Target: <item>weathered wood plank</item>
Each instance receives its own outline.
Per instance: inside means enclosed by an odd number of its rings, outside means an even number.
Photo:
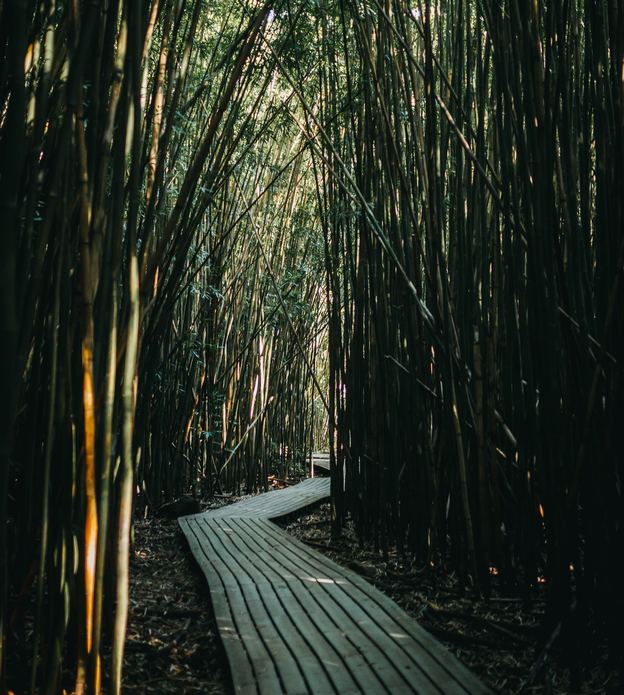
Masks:
[[[337,655],[330,642],[325,640],[325,649],[320,652],[315,647],[313,637],[319,632],[302,605],[286,583],[272,573],[270,556],[263,557],[255,553],[253,546],[246,545],[244,535],[236,530],[234,534],[228,532],[230,519],[223,519],[217,528],[214,521],[205,523],[205,532],[218,537],[221,542],[220,554],[224,555],[229,554],[228,569],[234,573],[246,573],[253,578],[254,588],[269,613],[286,649],[294,655],[308,688],[307,692],[314,687],[321,692],[334,692],[334,687],[338,685],[338,692],[360,692],[342,678],[334,682],[327,667],[336,660]],[[249,601],[257,600],[251,587],[245,585],[243,589],[248,596]],[[291,682],[289,675],[283,672],[282,679]],[[289,663],[289,658],[285,657],[285,663]],[[281,666],[278,662],[278,671]]]
[[[329,453],[320,452],[316,452],[312,454],[312,464],[313,468],[318,468],[328,472],[330,471],[330,457]]]
[[[274,551],[262,549],[258,525],[246,519],[242,520],[230,519],[229,523],[236,524],[250,560],[275,586],[280,587],[279,597],[284,610],[296,616],[297,627],[306,637],[312,650],[320,661],[330,668],[329,675],[337,692],[356,693],[376,682],[377,676],[351,639],[348,631],[341,630],[319,591],[315,591],[316,583],[301,580],[296,574],[283,567]]]
[[[291,537],[273,524],[264,521],[263,528],[266,539],[286,558],[285,562],[303,575],[315,576],[328,593],[335,590],[338,595],[332,597],[342,606],[350,608],[350,616],[367,624],[370,622],[399,643],[403,652],[427,674],[431,681],[443,685],[442,692],[474,693],[489,692],[487,688],[447,650],[390,599],[357,574],[339,565],[320,553]]]
[[[259,582],[256,574],[247,569],[230,547],[230,534],[223,534],[208,525],[194,520],[194,531],[211,549],[211,558],[214,567],[226,588],[231,605],[235,608],[236,615],[246,615],[248,618],[242,635],[244,643],[249,653],[258,647],[257,642],[262,643],[272,663],[260,683],[260,692],[283,692],[304,693],[309,692],[296,657],[290,645],[276,627],[273,614],[267,607],[264,599],[272,589],[268,583]],[[256,664],[252,656],[256,673],[266,664]]]
[[[312,505],[316,504],[329,496],[330,492],[330,481],[326,478],[309,478],[294,486],[249,497],[235,504],[226,506],[216,510],[208,512],[212,517],[230,516],[234,515],[238,517],[245,516],[269,518],[275,518],[293,513]],[[190,519],[196,517],[202,517],[205,513],[193,515],[183,518]]]
[[[407,679],[392,658],[393,642],[369,620],[354,620],[353,607],[350,603],[348,595],[336,590],[338,585],[316,566],[296,563],[279,549],[273,554],[273,569],[279,577],[287,578],[294,584],[298,583],[325,613],[331,624],[330,630],[334,637],[334,646],[347,666],[354,673],[360,684],[360,691],[387,692],[397,691],[404,692],[418,679],[417,675],[410,674]],[[430,679],[422,678],[421,685],[431,686]],[[258,524],[248,525],[252,533],[258,528]],[[407,670],[414,666],[407,659]],[[313,634],[310,638],[316,640],[317,636]],[[338,640],[338,636],[344,637],[342,641]],[[353,664],[354,656],[358,665]],[[242,524],[248,520],[239,520]]]
[[[190,548],[200,568],[207,579],[216,622],[228,660],[232,677],[236,692],[242,695],[251,695],[258,692],[258,679],[253,665],[252,658],[243,641],[244,623],[237,620],[233,607],[228,598],[225,586],[222,579],[214,567],[214,563],[206,553],[206,549],[191,526],[192,522],[183,518],[178,521],[186,537]]]
[[[412,634],[405,630],[401,621],[404,617],[426,635],[398,606],[354,573],[339,566],[319,553],[304,546],[298,552],[290,542],[290,537],[272,524],[265,522],[262,529],[274,549],[275,562],[292,572],[304,582],[315,581],[322,594],[322,599],[336,620],[338,629],[349,633],[357,648],[366,654],[374,663],[375,670],[383,675],[384,683],[394,690],[408,687],[418,692],[467,693],[462,681],[444,665],[448,657],[459,665],[451,655],[439,645],[439,659],[431,658],[430,653],[419,650]],[[382,602],[385,598],[392,612],[383,609],[371,599],[374,593],[378,594]]]

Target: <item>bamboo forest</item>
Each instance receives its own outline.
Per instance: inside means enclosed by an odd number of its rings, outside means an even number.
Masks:
[[[624,410],[624,3],[616,0],[0,0],[0,693],[276,693],[624,693],[624,457],[618,443]]]

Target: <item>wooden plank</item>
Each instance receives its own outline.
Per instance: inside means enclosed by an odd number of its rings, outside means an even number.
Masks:
[[[229,533],[219,533],[219,527],[199,520],[193,520],[193,533],[211,548],[210,561],[224,584],[231,604],[235,607],[237,615],[247,615],[247,620],[241,633],[245,645],[250,655],[256,650],[258,662],[251,656],[257,676],[259,670],[266,666],[266,656],[261,656],[260,643],[264,647],[271,663],[271,668],[266,668],[259,679],[259,692],[264,693],[281,692],[304,693],[308,692],[298,661],[288,642],[284,641],[276,627],[272,613],[267,607],[262,597],[271,590],[271,585],[259,583],[257,577],[245,567],[244,563],[237,562],[236,554],[231,552],[231,538]]]
[[[295,567],[299,567],[301,571],[311,573],[316,572],[325,587],[336,587],[342,594],[338,599],[339,603],[350,606],[362,621],[370,620],[401,644],[401,649],[430,674],[431,680],[444,685],[442,692],[475,693],[485,693],[490,692],[466,667],[390,599],[357,574],[335,563],[324,555],[306,546],[290,536],[273,524],[266,524],[264,528],[268,541],[281,550],[284,555],[291,556]],[[352,605],[347,599],[353,599]]]
[[[257,535],[261,531],[256,523],[245,519],[238,520],[232,519],[228,522],[237,525],[241,539],[246,545],[250,561],[277,586],[281,587],[280,598],[285,611],[299,613],[300,607],[305,617],[298,619],[298,629],[304,631],[312,649],[319,660],[331,666],[330,676],[337,692],[361,692],[376,682],[377,676],[351,639],[348,631],[342,630],[327,605],[314,589],[317,584],[301,580],[292,572],[282,566],[274,551],[263,549]],[[264,557],[264,568],[259,567]]]
[[[202,544],[191,527],[191,522],[183,518],[178,521],[186,537],[191,551],[208,582],[216,622],[228,660],[231,674],[236,693],[243,695],[251,695],[258,691],[258,683],[251,658],[242,640],[242,626],[236,619],[226,593],[224,584]]]
[[[327,472],[331,471],[330,470],[330,454],[325,452],[314,452],[312,455],[312,466],[315,468],[319,468]]]
[[[271,518],[288,515],[315,504],[329,497],[330,491],[330,480],[325,478],[309,478],[294,486],[253,496],[232,505],[228,505],[216,510],[208,512],[211,516],[217,517],[234,515],[238,517],[245,516]],[[205,512],[197,515],[190,515],[187,519],[204,516]]]
[[[249,498],[216,511],[182,518],[178,521],[200,566],[208,581],[218,626],[231,668],[236,693],[248,693],[300,695],[307,693],[438,693],[462,695],[490,692],[461,663],[388,598],[361,577],[293,538],[268,520],[320,502],[329,495],[329,478],[312,478],[292,487]]]
[[[342,572],[340,566],[313,550],[306,548],[300,553],[294,553],[286,533],[286,543],[274,533],[280,536],[284,533],[268,522],[263,527],[271,545],[276,548],[274,555],[280,554],[279,562],[306,582],[314,581],[322,593],[322,597],[337,622],[338,630],[349,633],[357,648],[367,655],[376,671],[389,689],[404,691],[406,687],[417,692],[437,692],[465,694],[467,690],[449,672],[419,653],[418,647],[414,641],[391,616],[368,610],[363,606],[369,599],[368,595],[354,597],[354,593],[358,590],[359,576],[349,571]],[[394,602],[390,602],[398,615],[404,613]],[[439,682],[444,686],[441,690],[438,686]],[[372,591],[372,586],[365,583]]]
[[[215,528],[214,521],[205,524],[209,533],[219,536],[222,544],[221,553],[230,557],[228,562],[229,570],[234,574],[246,573],[252,578],[260,598],[270,615],[283,643],[278,648],[278,653],[283,654],[287,651],[296,655],[296,660],[306,683],[306,693],[315,689],[321,692],[360,692],[353,682],[349,682],[342,678],[335,679],[330,676],[329,666],[342,666],[331,643],[326,640],[321,654],[313,645],[315,633],[321,635],[303,607],[306,604],[299,603],[287,583],[278,579],[276,575],[272,576],[271,557],[263,559],[261,555],[256,553],[254,547],[246,544],[245,534],[238,531],[231,532],[231,519],[222,519],[220,528]],[[282,680],[289,682],[289,693],[293,683],[287,673],[282,673]],[[244,591],[251,593],[250,587],[245,586]],[[337,673],[341,674],[344,669],[339,668]],[[278,662],[278,671],[282,667]]]
[[[410,692],[416,679],[421,686],[426,686],[428,692],[442,692],[432,688],[432,684],[428,678],[420,678],[411,674],[407,678],[392,660],[393,643],[387,635],[375,630],[371,622],[367,620],[361,621],[355,620],[349,601],[336,591],[336,583],[314,567],[294,564],[286,555],[280,555],[279,551],[272,554],[273,566],[278,574],[300,584],[324,611],[332,625],[331,631],[335,645],[346,665],[355,667],[352,670],[360,684],[360,692],[405,692],[407,688]],[[251,534],[261,531],[256,523],[250,526]],[[345,638],[342,642],[338,642],[337,635]],[[255,538],[258,545],[262,542],[260,538]],[[353,662],[354,656],[358,662],[357,667]],[[408,662],[407,669],[411,669],[413,665]],[[365,667],[362,671],[362,659],[365,663]],[[242,524],[248,520],[241,520]]]

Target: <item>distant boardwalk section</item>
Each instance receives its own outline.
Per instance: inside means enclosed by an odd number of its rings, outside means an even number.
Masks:
[[[313,469],[319,469],[326,472],[330,472],[330,453],[318,452],[312,455],[312,465]]]
[[[218,626],[230,665],[235,692],[268,695],[407,693],[469,694],[490,692],[476,677],[392,601],[357,575],[342,567],[283,532],[269,519],[290,514],[329,497],[329,478],[312,478],[292,487],[263,494],[211,512],[180,518],[179,523],[208,582]]]

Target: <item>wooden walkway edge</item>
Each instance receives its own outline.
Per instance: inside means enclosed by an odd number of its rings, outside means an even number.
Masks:
[[[207,579],[220,635],[229,661],[236,693],[272,695],[282,693],[290,695],[344,693],[424,693],[465,694],[490,692],[481,682],[395,603],[356,574],[293,538],[269,520],[314,504],[329,496],[329,478],[313,478],[283,490],[270,492],[215,511],[179,518],[179,523],[194,556]]]

